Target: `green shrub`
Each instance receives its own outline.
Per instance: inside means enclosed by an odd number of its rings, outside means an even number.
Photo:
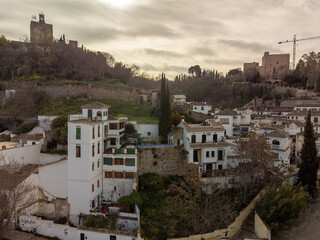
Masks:
[[[136,204],[141,207],[142,201],[140,194],[136,191],[134,190],[130,195],[121,197],[118,199],[118,203],[123,203],[132,205]]]
[[[260,200],[260,201],[256,203],[255,208],[260,215],[263,220],[270,226],[271,230],[278,231],[287,229],[293,221],[301,215],[305,210],[307,205],[303,188],[302,186],[296,186],[292,187],[289,183],[281,185],[279,189],[275,186],[270,189]]]
[[[10,134],[6,135],[8,134],[4,134],[0,135],[0,142],[11,141],[11,139]]]
[[[64,124],[68,122],[68,117],[66,116],[60,116],[56,118],[52,121],[51,126],[51,127],[54,131],[54,129],[63,127],[66,125]]]
[[[105,228],[107,227],[106,218],[105,220],[103,216],[99,216],[91,215],[91,214],[87,216],[84,223],[83,222],[83,226],[97,228]]]
[[[36,120],[35,122],[23,123],[17,128],[12,132],[15,134],[21,134],[26,133],[32,130],[32,129],[38,125],[38,123]]]

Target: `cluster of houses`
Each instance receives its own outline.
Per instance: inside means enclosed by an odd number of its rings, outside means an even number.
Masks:
[[[68,150],[67,156],[52,155],[40,153],[40,149],[45,135],[44,122],[27,134],[14,136],[11,142],[0,142],[0,156],[14,159],[24,165],[31,165],[35,166],[24,181],[31,181],[37,189],[36,198],[33,205],[21,210],[19,224],[22,229],[62,239],[113,239],[141,239],[139,228],[140,222],[139,207],[130,205],[121,204],[116,201],[121,197],[128,195],[137,189],[138,154],[139,146],[127,144],[125,134],[125,127],[128,122],[128,118],[113,116],[109,111],[110,106],[100,103],[90,103],[82,107],[82,113],[77,115],[70,115],[68,122]],[[199,110],[208,116],[201,124],[189,124],[182,118],[181,123],[168,134],[168,141],[173,148],[182,149],[186,152],[186,164],[194,164],[199,166],[199,177],[204,180],[211,179],[213,183],[222,187],[231,187],[235,183],[231,171],[235,166],[234,161],[237,157],[237,140],[243,138],[249,132],[265,136],[277,158],[285,167],[284,171],[288,171],[291,164],[298,160],[303,141],[304,127],[308,110],[312,111],[312,120],[315,132],[317,149],[320,155],[320,105],[297,106],[285,115],[271,114],[262,114],[254,109],[219,110],[214,113],[206,104],[201,105],[191,104],[195,111]],[[83,226],[86,216],[91,214],[111,219],[107,228],[101,229]],[[143,134],[151,135],[158,134],[141,126],[136,129]],[[180,96],[174,98],[175,104],[185,105],[185,98]],[[66,219],[65,223],[56,223],[62,219]],[[47,117],[51,121],[53,117]]]

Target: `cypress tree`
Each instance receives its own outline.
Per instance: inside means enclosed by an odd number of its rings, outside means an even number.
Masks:
[[[168,83],[166,86],[165,102],[166,118],[166,135],[171,131],[172,125],[172,118],[170,102],[170,93]],[[166,137],[166,143],[167,141],[167,135]]]
[[[309,111],[306,122],[305,126],[304,137],[304,141],[301,152],[301,161],[299,165],[298,178],[298,182],[301,182],[303,186],[306,186],[309,193],[314,199],[317,194],[317,190],[316,186],[317,176],[318,165],[317,156],[317,149],[316,147],[313,126],[311,122],[311,112]]]

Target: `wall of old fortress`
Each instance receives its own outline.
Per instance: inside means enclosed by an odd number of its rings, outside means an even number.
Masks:
[[[89,98],[96,99],[111,99],[125,101],[139,101],[139,90],[132,88],[123,88],[106,86],[88,83],[67,83],[45,82],[15,82],[10,84],[8,88],[17,90],[22,91],[25,89],[27,91],[31,88],[35,90],[41,91],[45,92],[48,96],[53,98],[62,97],[70,97],[74,96],[85,95]]]

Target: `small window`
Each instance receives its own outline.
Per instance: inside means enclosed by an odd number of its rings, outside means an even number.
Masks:
[[[192,143],[196,143],[196,135],[192,135],[191,137],[191,141]]]
[[[219,164],[218,167],[219,170],[222,170],[223,169],[223,165]]]
[[[95,136],[95,127],[93,125],[92,132],[92,137],[94,140]]]
[[[100,186],[100,181],[98,179],[97,184],[97,188],[101,187]]]
[[[98,142],[97,149],[97,153],[100,154],[100,142]]]
[[[98,160],[97,163],[97,168],[101,167],[100,166],[100,160]]]
[[[206,143],[206,135],[204,133],[202,136],[202,143]]]
[[[76,158],[80,158],[81,156],[81,146],[77,145],[76,148]]]
[[[116,236],[112,235],[110,235],[110,240],[116,240]]]
[[[94,192],[94,184],[92,184],[92,192]]]
[[[112,173],[111,171],[106,171],[105,174],[105,178],[113,178]]]
[[[123,158],[115,158],[115,165],[123,165],[124,163]]]
[[[215,156],[215,151],[211,151],[211,157],[214,158]]]
[[[76,127],[76,139],[79,140],[81,139],[81,128],[80,127]]]
[[[208,151],[206,151],[206,157],[209,158],[210,156],[210,152]]]
[[[201,110],[204,110],[204,107],[202,105]]]
[[[92,163],[92,171],[94,171],[94,163]]]
[[[315,117],[314,120],[314,122],[318,122],[318,117]]]
[[[116,178],[123,178],[123,172],[114,172],[115,179]]]
[[[126,172],[125,174],[125,178],[134,178],[134,172]]]
[[[104,158],[104,165],[110,165],[111,167],[112,163],[112,158]]]
[[[133,158],[126,158],[126,162],[125,165],[128,166],[135,166],[135,159]]]
[[[100,126],[98,126],[98,137],[100,137]]]
[[[194,107],[195,111],[197,108],[198,107]]]
[[[92,148],[92,158],[95,154],[95,145],[93,143]]]

